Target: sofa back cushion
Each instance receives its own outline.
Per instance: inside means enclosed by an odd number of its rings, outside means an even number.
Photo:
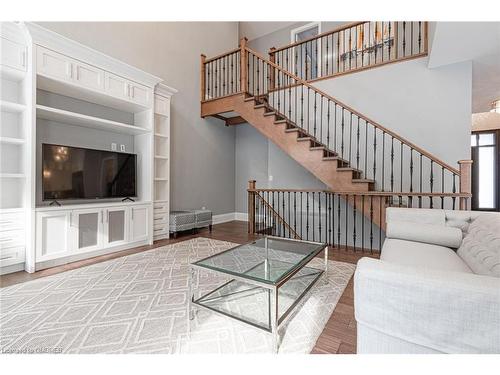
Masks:
[[[402,221],[388,221],[386,228],[386,238],[399,239],[443,246],[457,249],[461,245],[462,237],[462,232],[460,229],[443,225],[428,224]]]
[[[493,215],[489,214],[479,215],[479,216],[472,221],[457,253],[470,268],[477,274],[500,277],[500,214]]]

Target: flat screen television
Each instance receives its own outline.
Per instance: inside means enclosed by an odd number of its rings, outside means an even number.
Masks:
[[[42,144],[42,178],[43,200],[96,199],[115,198],[136,197],[136,170],[137,158],[135,154],[124,153],[50,144]]]

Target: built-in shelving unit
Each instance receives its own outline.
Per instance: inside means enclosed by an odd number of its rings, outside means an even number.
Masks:
[[[0,132],[0,274],[22,270],[25,268],[26,252],[30,250],[32,194],[31,162],[32,119],[30,110],[32,101],[32,85],[28,61],[30,54],[27,30],[20,24],[9,22],[1,22],[0,27],[0,43],[2,47],[2,52],[0,56],[0,109],[1,113]]]
[[[155,94],[154,150],[154,201],[154,236],[155,240],[163,239],[169,237],[169,221],[170,199],[170,121],[171,96],[178,91],[165,85],[160,84],[156,87]]]
[[[156,108],[155,88],[161,79],[32,23],[8,23],[1,23],[1,38],[2,50],[0,66],[1,91],[0,100],[0,274],[24,269],[30,272],[51,266],[154,242],[154,220],[153,211],[157,201],[162,202],[163,212],[168,212],[165,205],[169,198],[169,119],[170,96],[176,91],[165,86],[161,91],[164,104],[168,102],[168,108]],[[61,207],[49,206],[42,196],[43,178],[51,178],[50,174],[44,175],[41,157],[42,143],[48,143],[131,153],[137,154],[136,185],[137,195],[134,202],[123,202],[119,199],[106,201],[65,201]],[[157,127],[155,118],[160,112],[163,119]]]

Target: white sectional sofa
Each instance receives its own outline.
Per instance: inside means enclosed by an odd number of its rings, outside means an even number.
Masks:
[[[386,239],[379,259],[364,258],[359,261],[354,279],[355,297],[355,315],[357,322],[357,353],[500,353],[500,214],[469,211],[454,211],[426,209],[387,208]]]

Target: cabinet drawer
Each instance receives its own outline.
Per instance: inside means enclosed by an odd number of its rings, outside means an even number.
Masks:
[[[2,37],[0,37],[0,44],[1,48],[0,53],[0,61],[1,65],[23,71],[26,71],[27,63],[26,58],[27,50],[25,46]]]
[[[168,202],[157,202],[159,203],[154,203],[154,213],[168,213]]]
[[[158,222],[167,222],[168,218],[168,215],[165,213],[159,212],[161,213],[154,212],[153,218],[155,223]]]
[[[154,235],[162,234],[167,232],[168,230],[169,229],[165,226],[155,226],[153,231]]]
[[[13,247],[15,248],[1,249],[0,250],[0,267],[4,267],[9,266],[14,264],[23,263],[25,260],[25,248],[23,247]]]
[[[146,106],[150,104],[151,98],[150,99],[150,94],[152,90],[145,86],[135,83],[136,82],[132,82],[128,85],[130,85],[130,91],[129,96],[130,94],[130,100],[138,104]]]
[[[129,85],[126,79],[111,73],[107,72],[105,74],[105,85],[104,85],[106,93],[115,97],[128,100],[129,98]]]
[[[154,231],[155,230],[163,228],[168,229],[168,223],[166,222],[154,222],[153,227]]]
[[[40,46],[37,46],[37,58],[36,56],[37,73],[60,79],[66,80],[67,81],[72,80],[73,76],[72,67],[72,59],[66,56]]]
[[[103,90],[104,88],[104,71],[91,65],[79,62],[75,62],[75,80],[79,85],[87,87],[92,89]]]
[[[1,249],[18,246],[24,246],[25,242],[25,234],[24,230],[16,229],[15,230],[11,230],[3,231],[0,232],[0,247]]]

